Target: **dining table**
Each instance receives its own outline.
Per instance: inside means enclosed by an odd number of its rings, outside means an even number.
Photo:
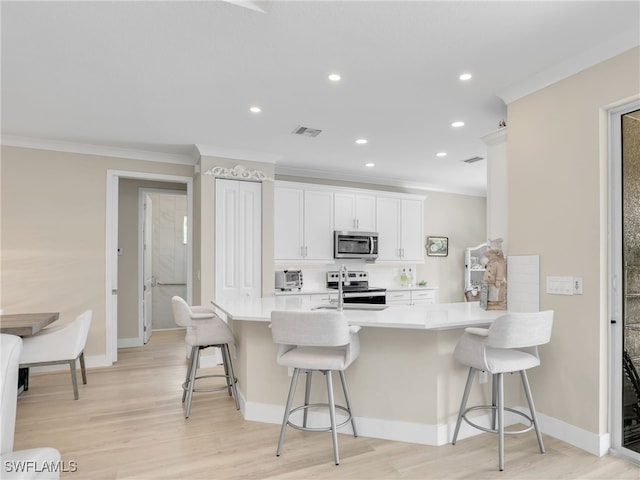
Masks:
[[[48,325],[59,319],[59,312],[45,312],[43,313],[30,313],[4,314],[0,315],[0,333],[15,335],[22,337],[31,336],[35,334]],[[19,368],[18,381],[18,394],[20,395],[23,391],[28,390],[29,368]]]
[[[16,335],[21,337],[34,335],[43,328],[59,319],[59,312],[47,312],[45,313],[30,313],[4,314],[0,315],[0,333]]]

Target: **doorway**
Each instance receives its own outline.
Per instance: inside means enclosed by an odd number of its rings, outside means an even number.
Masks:
[[[139,318],[139,336],[144,344],[148,342],[154,330],[170,329],[177,328],[172,314],[171,298],[176,295],[187,299],[187,259],[188,233],[187,202],[186,191],[160,189],[139,187],[138,205],[139,213],[138,234],[139,290],[138,300],[140,305]]]
[[[610,149],[612,223],[611,234],[611,299],[612,311],[611,350],[611,416],[612,450],[636,462],[640,462],[640,379],[638,375],[640,368],[640,211],[637,207],[640,203],[640,101],[610,112]]]
[[[114,363],[118,358],[118,348],[141,344],[142,334],[138,332],[141,321],[139,286],[138,239],[138,187],[174,189],[179,188],[186,190],[187,216],[187,250],[186,299],[190,304],[192,292],[192,247],[191,243],[193,222],[193,177],[117,170],[107,170],[106,235],[106,272],[105,293],[106,301],[105,348],[108,361]],[[137,182],[136,187],[131,190],[132,201],[130,209],[120,203],[120,195],[129,181]],[[124,245],[119,234],[122,229],[132,230],[134,240]],[[131,221],[131,226],[121,225],[127,215]],[[135,331],[127,333],[122,331],[132,326]],[[122,306],[127,303],[131,306],[124,312]],[[129,261],[129,256],[135,251],[135,258]]]

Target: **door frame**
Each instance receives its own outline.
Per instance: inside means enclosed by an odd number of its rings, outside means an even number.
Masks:
[[[138,280],[138,336],[137,340],[140,347],[144,344],[144,312],[143,307],[144,301],[144,237],[143,233],[146,219],[146,215],[144,205],[145,196],[148,194],[173,195],[174,196],[179,195],[187,197],[187,207],[188,203],[187,191],[181,190],[147,187],[139,187],[138,192]],[[187,261],[187,289],[189,289],[190,275],[189,255],[191,251],[192,236],[191,231],[191,223],[187,214],[187,250],[188,254]]]
[[[607,112],[609,195],[609,283],[609,290],[608,294],[609,302],[610,333],[609,342],[609,387],[608,398],[610,445],[611,453],[628,459],[636,463],[640,462],[640,454],[624,447],[622,443],[622,378],[623,374],[622,363],[623,292],[622,249],[622,160],[621,119],[624,114],[640,109],[640,99],[633,100],[629,99],[624,102],[611,108]]]
[[[105,277],[105,351],[108,362],[113,363],[117,361],[118,355],[118,325],[117,304],[118,274],[118,227],[119,179],[134,179],[185,184],[187,197],[188,246],[187,251],[187,302],[191,304],[192,290],[193,252],[193,178],[184,176],[108,169],[106,177],[106,206]]]

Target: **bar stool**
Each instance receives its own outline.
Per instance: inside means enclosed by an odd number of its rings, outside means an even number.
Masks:
[[[498,434],[499,462],[500,471],[504,470],[504,435],[523,433],[535,428],[541,454],[545,452],[543,442],[527,377],[526,370],[538,366],[540,362],[538,346],[549,342],[551,334],[554,312],[549,311],[530,313],[510,313],[497,318],[488,329],[480,328],[466,328],[454,351],[454,358],[459,362],[469,367],[469,372],[452,441],[455,446],[462,419],[473,427],[483,431]],[[504,408],[503,373],[519,372],[530,411],[530,416],[511,408]],[[476,371],[485,371],[492,374],[492,405],[482,405],[467,408],[467,402]],[[523,416],[530,425],[521,430],[505,432],[504,427],[504,410]],[[468,412],[476,410],[491,410],[492,425],[489,429],[479,425],[467,417]]]
[[[197,306],[190,307],[185,300],[175,295],[172,299],[172,307],[175,322],[179,325],[187,327],[185,341],[190,350],[190,360],[183,388],[182,403],[188,397],[185,417],[189,419],[193,392],[208,392],[224,390],[228,390],[230,396],[234,398],[237,410],[240,409],[236,385],[237,381],[234,373],[228,345],[234,343],[234,337],[228,325],[211,310],[205,307]],[[200,351],[209,347],[217,347],[221,349],[225,374],[196,376],[200,355]],[[197,379],[216,377],[225,378],[225,385],[203,389],[194,388]]]
[[[361,327],[350,327],[341,311],[289,311],[273,311],[271,315],[272,338],[278,346],[277,363],[282,366],[294,368],[283,419],[276,455],[280,456],[287,426],[306,431],[331,431],[332,435],[335,465],[339,465],[339,458],[337,438],[337,429],[351,422],[354,436],[358,436],[352,411],[351,402],[344,371],[359,356],[359,343],[358,332]],[[328,403],[309,403],[312,373],[318,371],[325,375],[327,391]],[[330,426],[312,427],[307,425],[308,410],[312,408],[327,408],[330,419]],[[306,383],[304,405],[292,408],[297,382],[300,372],[306,372]],[[347,407],[335,404],[332,380],[332,371],[339,372]],[[290,418],[292,414],[303,409],[302,425],[294,423]],[[341,424],[336,424],[336,409],[345,412],[348,417]]]

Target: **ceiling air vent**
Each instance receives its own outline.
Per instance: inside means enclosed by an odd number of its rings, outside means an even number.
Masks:
[[[311,128],[307,127],[299,126],[294,129],[292,133],[298,135],[310,137],[315,137],[319,135],[322,131],[323,130]]]
[[[478,161],[483,160],[483,157],[480,157],[476,156],[465,160],[463,160],[463,162],[471,164],[472,163],[474,163]]]

